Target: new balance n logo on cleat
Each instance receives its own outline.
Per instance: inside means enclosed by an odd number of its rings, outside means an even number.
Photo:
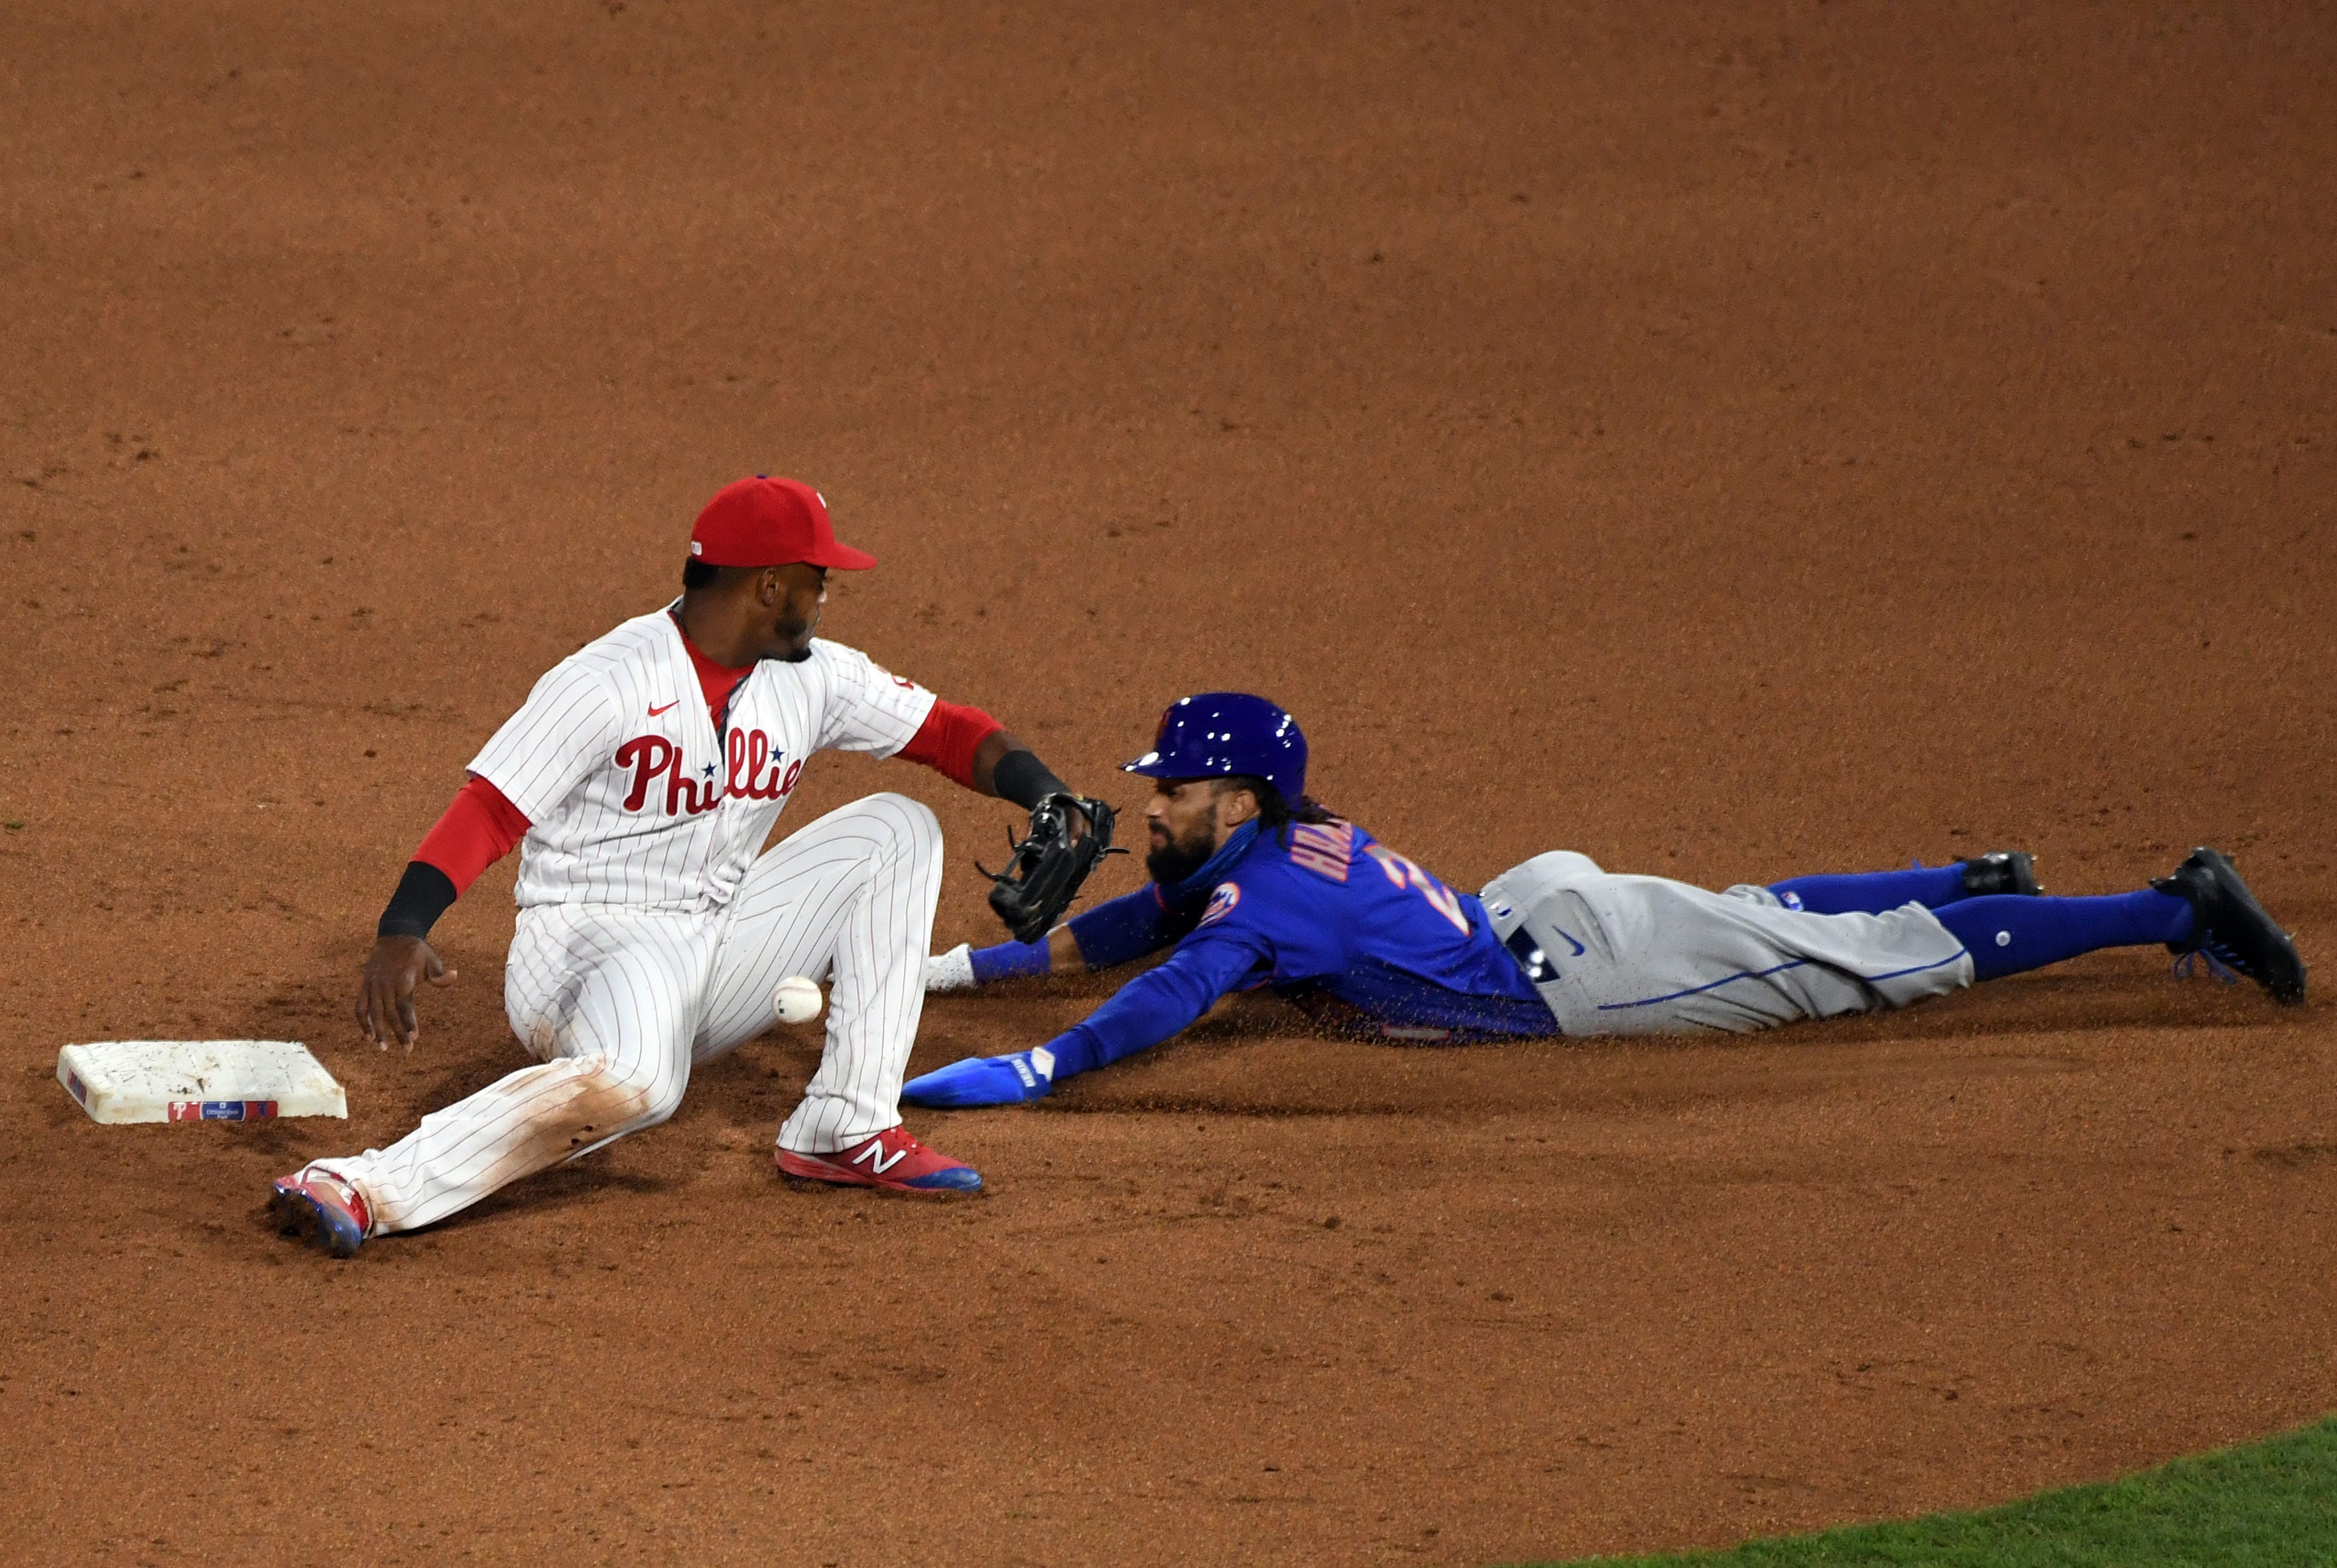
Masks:
[[[897,1125],[842,1151],[827,1154],[807,1153],[781,1148],[775,1153],[777,1169],[785,1176],[835,1184],[925,1193],[971,1193],[982,1191],[982,1178],[973,1169],[926,1147]]]
[[[887,1153],[881,1139],[872,1138],[861,1146],[860,1150],[850,1157],[849,1164],[865,1164],[875,1174],[882,1175],[908,1157],[910,1152],[906,1147]]]

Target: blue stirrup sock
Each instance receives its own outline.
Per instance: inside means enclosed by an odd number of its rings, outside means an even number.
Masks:
[[[2037,897],[2001,895],[1966,898],[1934,911],[1935,918],[1963,943],[1973,959],[1976,980],[1988,980],[2033,969],[2104,948],[2185,941],[2192,934],[2195,917],[2189,902],[2173,894],[2147,889],[2126,894],[2092,897]]]
[[[1047,941],[1043,937],[1039,942],[1027,944],[1011,941],[971,950],[969,957],[976,984],[984,985],[1012,978],[1051,973],[1051,962]]]
[[[1934,909],[1966,899],[1961,862],[1944,866],[1858,873],[1814,874],[1773,883],[1770,888],[1787,906],[1822,914],[1886,912],[1913,901]]]

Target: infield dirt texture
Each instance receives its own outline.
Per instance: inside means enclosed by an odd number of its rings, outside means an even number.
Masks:
[[[1293,707],[1315,743],[1314,792],[1462,888],[1547,847],[1713,885],[2026,846],[2055,891],[2125,891],[2205,841],[2228,849],[2336,983],[2337,592],[2337,19],[2310,5],[50,5],[0,17],[0,658],[6,669],[0,1121],[0,1535],[17,1562],[1466,1563],[1671,1546],[1999,1501],[2293,1426],[2337,1407],[2337,1018],[2113,954],[1889,1016],[1715,1043],[1395,1049],[1312,1037],[1264,998],[1028,1111],[910,1116],[911,1128],[983,1171],[993,1195],[949,1205],[783,1188],[768,1156],[817,1037],[779,1031],[700,1075],[673,1123],[339,1265],[267,1231],[266,1182],[308,1156],[373,1144],[521,1062],[499,1000],[512,864],[490,872],[439,928],[459,984],[427,997],[410,1060],[357,1048],[352,987],[381,904],[475,748],[557,657],[673,591],[690,517],[719,483],[763,469],[811,478],[879,569],[837,581],[826,629],[944,695],[995,711],[1071,782],[1136,807],[1143,787],[1112,772],[1181,692],[1248,687]],[[62,1043],[155,1034],[304,1038],[348,1086],[348,1123],[103,1128],[52,1079]],[[995,940],[974,868],[1017,814],[912,765],[822,757],[781,825],[879,787],[930,801],[951,837],[938,940]],[[1039,1042],[1107,994],[1087,981],[936,1001],[914,1066]]]

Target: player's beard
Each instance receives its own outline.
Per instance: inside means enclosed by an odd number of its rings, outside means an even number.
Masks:
[[[808,620],[787,618],[779,618],[775,628],[777,636],[793,648],[792,651],[778,656],[783,662],[800,663],[808,660],[811,656],[810,643],[819,618],[816,616]]]
[[[1155,881],[1164,885],[1180,881],[1197,872],[1215,852],[1214,836],[1210,828],[1201,827],[1181,841],[1171,836],[1168,842],[1149,850],[1146,861],[1148,872]]]

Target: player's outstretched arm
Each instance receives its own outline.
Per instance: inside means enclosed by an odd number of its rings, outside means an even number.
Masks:
[[[958,1108],[1020,1103],[1045,1096],[1058,1082],[1166,1041],[1195,1021],[1257,968],[1264,952],[1249,940],[1219,940],[1186,942],[1167,962],[1130,980],[1085,1020],[1041,1047],[1001,1057],[968,1058],[911,1080],[903,1087],[903,1100],[921,1105]]]
[[[1037,945],[1061,919],[1094,866],[1111,850],[1114,813],[1103,801],[1078,795],[1001,723],[978,708],[950,704],[925,695],[926,713],[912,737],[893,755],[927,765],[970,789],[1019,804],[1031,813],[1029,832],[1012,849],[1002,872],[991,874],[990,905],[1019,943]]]
[[[912,738],[896,753],[900,758],[926,765],[980,794],[1003,799],[1031,811],[1051,794],[1079,797],[1034,755],[1030,746],[981,708],[935,699]],[[1073,813],[1072,833],[1075,839],[1085,828],[1084,813]]]
[[[925,988],[929,992],[960,990],[1021,977],[1099,971],[1124,965],[1173,945],[1193,929],[1200,911],[1171,909],[1157,883],[1106,901],[1068,920],[1037,942],[1009,941],[981,949],[963,944],[928,959]]]
[[[1012,940],[978,949],[966,942],[927,959],[924,988],[928,993],[969,989],[1009,979],[1071,972],[1084,962],[1068,922],[1057,927],[1040,941],[1026,943]]]
[[[834,696],[822,726],[817,745],[870,752],[920,764],[977,793],[1010,801],[1033,813],[1050,797],[1083,801],[998,720],[979,707],[949,702],[873,664],[864,654],[831,643],[812,644],[835,685]],[[1070,813],[1069,837],[1076,842],[1089,824],[1082,810]]]

